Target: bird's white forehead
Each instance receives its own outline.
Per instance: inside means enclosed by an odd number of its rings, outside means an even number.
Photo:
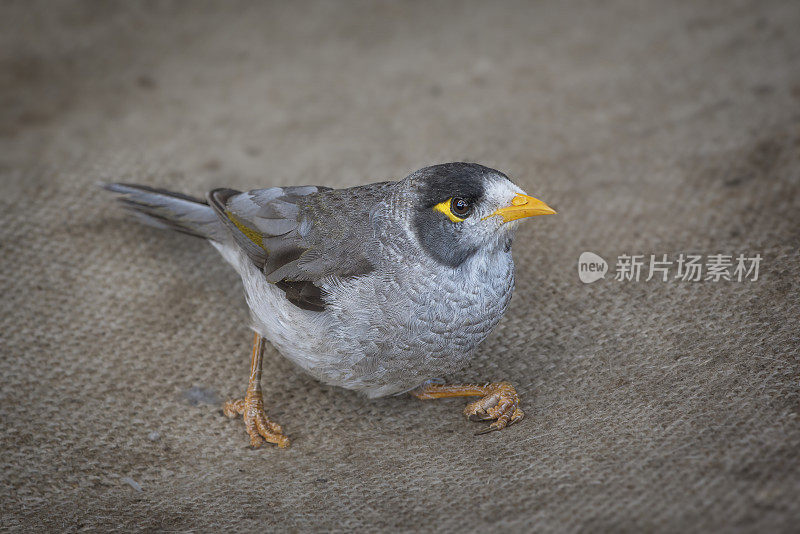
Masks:
[[[502,205],[509,205],[514,197],[519,194],[526,194],[523,190],[506,178],[497,176],[489,179],[485,185],[484,196],[484,200],[489,204],[501,206]]]

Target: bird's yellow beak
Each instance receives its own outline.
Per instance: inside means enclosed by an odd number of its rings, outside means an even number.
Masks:
[[[494,216],[501,216],[504,223],[523,218],[540,215],[555,214],[557,212],[541,201],[533,197],[523,194],[517,194],[512,200],[511,205],[506,207],[500,208],[484,219]]]

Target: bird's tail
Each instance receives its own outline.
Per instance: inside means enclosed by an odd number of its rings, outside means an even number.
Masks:
[[[117,200],[143,223],[154,227],[173,230],[194,236],[221,242],[226,239],[226,229],[213,210],[205,201],[186,195],[141,185],[120,183],[101,184],[105,189],[118,194]]]

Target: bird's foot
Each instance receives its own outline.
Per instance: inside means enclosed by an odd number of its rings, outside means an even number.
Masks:
[[[232,418],[242,414],[246,427],[246,431],[250,437],[251,447],[259,448],[264,441],[276,444],[282,448],[289,446],[290,442],[289,438],[282,433],[282,429],[280,425],[270,420],[265,412],[262,393],[249,389],[245,398],[226,402],[223,407],[225,415]]]
[[[482,398],[468,404],[464,410],[465,417],[472,421],[495,420],[488,427],[476,433],[482,434],[502,429],[521,420],[524,416],[524,412],[519,407],[519,397],[514,387],[506,382],[501,382],[484,385],[487,392]]]
[[[422,400],[462,396],[479,396],[483,397],[466,405],[464,412],[466,418],[472,421],[495,420],[488,427],[475,434],[483,434],[502,429],[521,420],[524,416],[524,412],[519,408],[519,397],[514,387],[509,382],[500,382],[481,385],[470,384],[460,385],[445,385],[428,383],[410,393]]]

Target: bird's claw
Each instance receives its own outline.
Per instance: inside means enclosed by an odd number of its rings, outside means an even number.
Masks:
[[[524,417],[524,413],[519,407],[519,397],[513,386],[505,381],[486,385],[487,393],[484,397],[468,404],[465,408],[464,413],[467,419],[471,421],[478,421],[495,420],[488,427],[475,433],[479,435],[500,430],[519,421]]]
[[[478,400],[467,404],[464,411],[466,418],[471,421],[478,421],[495,420],[488,427],[476,433],[482,434],[502,429],[521,420],[524,416],[524,412],[519,408],[520,400],[515,388],[508,382],[489,383],[484,385],[470,384],[457,384],[445,385],[428,382],[409,393],[421,400],[426,400],[451,397],[480,396]]]
[[[261,392],[248,390],[246,397],[242,399],[232,400],[225,403],[222,409],[226,416],[231,417],[243,416],[247,432],[250,437],[250,443],[253,448],[259,448],[264,441],[275,444],[282,448],[289,446],[290,442],[289,438],[283,434],[281,426],[269,419],[265,411]]]

